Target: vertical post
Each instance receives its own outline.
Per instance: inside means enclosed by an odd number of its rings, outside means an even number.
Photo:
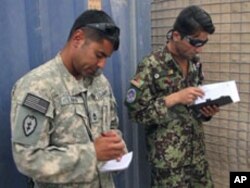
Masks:
[[[94,9],[101,10],[102,5],[101,0],[88,0],[88,9]]]
[[[131,47],[130,54],[130,62],[134,62],[132,63],[134,66],[134,70],[136,70],[138,56],[137,55],[137,13],[137,5],[136,1],[131,1],[130,6],[130,11],[129,15],[130,21],[130,37],[130,43]],[[133,136],[133,144],[134,154],[133,173],[133,187],[135,188],[139,186],[140,185],[139,166],[139,157],[138,153],[139,149],[138,147],[139,145],[138,132],[138,127],[137,125],[133,125],[131,126],[133,130],[132,132]]]

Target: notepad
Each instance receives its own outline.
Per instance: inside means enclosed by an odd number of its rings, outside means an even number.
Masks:
[[[205,94],[202,98],[198,98],[194,103],[193,105],[189,106],[191,108],[197,110],[205,106],[211,105],[222,106],[227,104],[239,102],[240,100],[239,95],[235,81],[228,81],[224,82],[221,82],[217,83],[209,84],[202,86],[201,87]]]
[[[100,172],[106,172],[119,171],[124,170],[128,168],[132,160],[133,154],[133,152],[130,152],[122,156],[121,160],[120,161],[114,160],[110,160],[105,163],[104,164],[100,169]]]

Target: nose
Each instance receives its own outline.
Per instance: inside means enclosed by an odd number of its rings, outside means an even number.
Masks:
[[[97,66],[102,69],[105,67],[106,63],[106,58],[103,58],[99,60]]]

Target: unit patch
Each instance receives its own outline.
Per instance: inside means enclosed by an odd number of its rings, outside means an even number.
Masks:
[[[47,111],[49,106],[49,102],[43,99],[32,94],[28,93],[24,100],[23,105],[39,112],[43,114],[46,114]]]
[[[32,115],[28,115],[24,118],[23,123],[23,129],[25,136],[30,136],[35,130],[37,126],[37,121],[36,117],[35,117]]]
[[[136,97],[136,90],[134,88],[130,88],[132,89],[129,89],[127,93],[126,100],[128,103],[131,103],[135,101]]]

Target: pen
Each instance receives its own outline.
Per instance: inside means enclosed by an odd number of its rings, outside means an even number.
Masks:
[[[102,136],[105,136],[105,132],[107,131],[106,128],[107,122],[108,124],[107,120],[107,116],[106,115],[107,111],[107,107],[105,104],[103,107],[102,113],[103,117],[102,118],[101,133]]]

